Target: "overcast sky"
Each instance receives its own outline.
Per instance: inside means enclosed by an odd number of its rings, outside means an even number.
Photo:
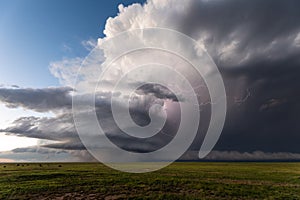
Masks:
[[[300,0],[254,0],[250,1],[230,0],[150,0],[146,2],[128,1],[110,1],[101,2],[69,1],[57,1],[41,2],[36,0],[24,1],[7,1],[0,1],[0,113],[0,161],[90,161],[94,159],[85,149],[76,131],[72,114],[72,95],[76,95],[73,85],[77,71],[83,60],[94,47],[124,31],[142,28],[158,27],[172,29],[185,34],[192,38],[208,52],[220,71],[224,81],[227,97],[227,114],[223,131],[218,142],[206,159],[217,160],[300,160],[300,127],[299,123],[300,103],[300,11]],[[140,87],[130,105],[130,112],[133,119],[137,124],[146,125],[150,122],[148,111],[152,104],[161,104],[167,111],[168,117],[162,132],[148,140],[135,139],[123,133],[113,119],[110,98],[126,98],[126,92],[112,93],[110,86],[116,79],[114,70],[108,76],[108,81],[98,85],[96,96],[96,113],[102,127],[109,138],[120,147],[129,151],[142,153],[154,151],[169,143],[178,128],[178,103],[189,97],[184,93],[177,97],[168,89],[159,85],[149,84]],[[201,121],[198,133],[192,145],[180,159],[186,160],[197,160],[200,147],[207,129],[211,112],[207,89],[194,88],[200,100]],[[79,73],[83,78],[81,85],[87,92],[95,90],[89,85],[98,79],[97,69],[89,65]],[[136,63],[144,59],[140,54],[134,54],[118,65],[120,71],[126,71],[129,64]],[[201,77],[195,77],[192,70],[187,70],[182,63],[178,68],[189,77],[193,86],[203,83]],[[118,49],[103,47],[104,56],[100,56],[99,62],[103,63],[110,57],[114,56]],[[164,53],[146,53],[155,61],[164,59]],[[126,81],[129,85],[140,83],[145,77],[140,76],[140,80]],[[120,49],[132,45],[132,41],[123,41]],[[174,81],[174,77],[166,76],[167,80]]]

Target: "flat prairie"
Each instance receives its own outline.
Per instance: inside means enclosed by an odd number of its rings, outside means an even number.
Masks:
[[[140,174],[133,174],[116,171],[98,163],[20,163],[0,164],[0,199],[88,199],[161,199],[261,199],[300,199],[300,163],[295,162],[291,163],[286,162],[280,163],[272,162],[268,163],[264,162],[231,162],[227,163],[223,162],[177,162],[161,170],[155,172]]]

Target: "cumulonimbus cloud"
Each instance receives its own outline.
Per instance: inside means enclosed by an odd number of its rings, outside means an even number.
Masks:
[[[300,71],[300,15],[299,10],[300,2],[296,0],[257,0],[251,1],[227,0],[214,0],[210,1],[202,0],[149,0],[144,5],[136,4],[126,7],[119,5],[119,15],[108,19],[104,30],[105,38],[100,38],[98,42],[111,38],[124,31],[140,28],[158,27],[171,29],[179,31],[193,38],[207,50],[221,71],[225,83],[229,108],[226,123],[221,137],[215,148],[215,153],[208,156],[209,159],[279,159],[283,158],[298,159],[300,138],[298,120],[300,109],[299,77]],[[4,102],[8,107],[22,107],[40,112],[64,110],[64,115],[60,114],[51,119],[29,118],[16,120],[13,126],[0,131],[30,137],[45,138],[62,142],[47,146],[48,148],[82,150],[83,146],[79,143],[70,114],[72,87],[83,58],[73,58],[51,63],[51,74],[60,79],[61,84],[67,87],[42,89],[0,88],[0,101]],[[97,105],[98,111],[105,119],[107,130],[119,145],[130,150],[143,152],[155,149],[155,145],[165,144],[168,140],[162,137],[161,141],[154,140],[147,146],[140,146],[128,142],[128,138],[115,135],[120,131],[113,122],[111,118],[110,104],[105,99],[113,95],[118,95],[123,98],[122,94],[115,94],[109,93],[112,76],[99,91]],[[174,101],[179,100],[169,91],[156,85],[147,85],[137,90],[137,95],[141,99],[131,106],[131,114],[138,123],[147,124],[147,109],[151,103],[166,99]],[[94,65],[81,70],[81,75],[87,79],[82,86],[88,91],[95,89],[90,87],[99,79]],[[202,136],[198,136],[191,147],[190,152],[199,150]],[[205,105],[201,111],[204,117],[210,117],[209,105]],[[159,60],[159,54],[149,54],[155,60]],[[125,60],[122,65],[131,64],[131,60]],[[55,127],[52,132],[47,129],[48,125]],[[105,61],[104,54],[99,62]],[[103,54],[115,53],[108,51]],[[167,130],[174,130],[170,126]],[[245,152],[257,152],[251,154]],[[131,44],[124,42],[124,45]]]

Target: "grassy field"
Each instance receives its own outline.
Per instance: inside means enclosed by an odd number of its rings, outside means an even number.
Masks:
[[[0,199],[300,199],[300,163],[175,163],[166,168],[156,172],[143,174],[132,174],[119,172],[106,167],[101,164],[91,163],[82,164],[74,163],[64,163],[60,164],[0,164]]]

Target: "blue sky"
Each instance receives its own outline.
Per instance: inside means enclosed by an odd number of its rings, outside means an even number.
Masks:
[[[58,79],[53,76],[49,70],[49,64],[64,58],[85,57],[89,52],[83,47],[82,42],[104,36],[103,31],[107,18],[117,15],[119,4],[129,5],[136,2],[145,2],[137,0],[92,1],[76,0],[66,0],[62,1],[58,0],[13,0],[0,0],[0,86],[4,86],[17,85],[23,88],[42,88],[60,85]],[[22,116],[41,116],[41,114],[20,108],[11,109],[7,108],[1,102],[0,107],[0,128],[4,128],[15,119]],[[7,136],[1,133],[0,138],[0,151],[16,148],[16,147],[29,146],[36,143],[37,140]],[[50,117],[49,113],[45,115]]]
[[[109,1],[102,1],[64,0],[66,1],[54,0],[50,1],[44,0],[13,0],[0,0],[0,84],[11,85],[18,85],[22,87],[46,87],[59,85],[58,80],[50,74],[48,67],[50,62],[60,60],[64,57],[72,57],[83,56],[88,53],[81,44],[83,40],[96,39],[103,36],[103,30],[107,18],[117,14],[117,7],[120,3],[127,5],[137,2],[144,2],[137,0],[134,1],[130,0],[123,1],[119,0]]]

